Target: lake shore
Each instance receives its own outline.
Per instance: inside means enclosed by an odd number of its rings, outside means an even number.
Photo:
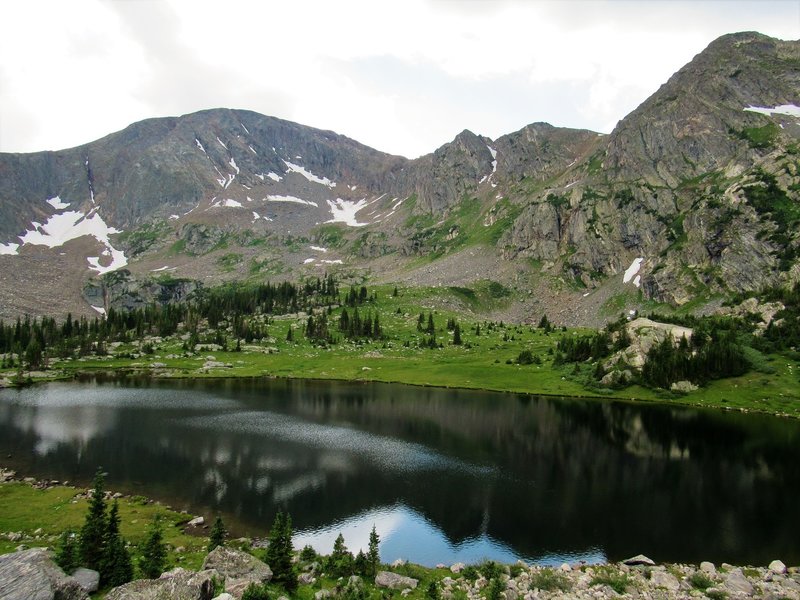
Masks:
[[[518,376],[502,381],[475,381],[475,373],[471,369],[460,382],[456,380],[459,368],[457,363],[451,363],[452,370],[445,376],[432,375],[421,381],[417,371],[411,367],[405,371],[394,369],[388,376],[370,367],[353,368],[340,374],[325,371],[319,368],[304,371],[300,368],[271,371],[241,360],[248,353],[226,353],[225,358],[234,359],[241,363],[217,361],[221,366],[209,369],[191,370],[169,358],[149,365],[136,364],[126,361],[113,366],[100,362],[79,364],[74,361],[62,362],[58,368],[45,371],[24,372],[21,384],[8,375],[0,376],[0,388],[10,388],[54,381],[67,381],[88,376],[124,377],[131,376],[159,379],[292,379],[370,383],[394,383],[413,386],[532,395],[553,398],[574,398],[586,400],[701,408],[769,415],[782,418],[800,419],[800,399],[780,393],[773,399],[754,397],[752,388],[743,385],[740,396],[736,394],[741,378],[714,382],[709,388],[686,394],[658,392],[637,386],[623,390],[591,390],[565,380],[557,384],[539,385],[536,380],[521,380]],[[468,374],[474,379],[465,379]]]
[[[433,585],[442,598],[477,600],[497,594],[507,600],[541,600],[564,597],[590,600],[619,598],[619,593],[641,598],[707,598],[714,600],[733,598],[800,598],[800,569],[787,566],[777,559],[767,566],[736,566],[706,562],[696,565],[673,563],[659,565],[642,555],[616,563],[598,564],[564,564],[559,567],[545,567],[518,562],[510,565],[498,565],[494,563],[440,565],[428,568],[398,560],[381,568],[390,574],[374,584],[370,579],[358,582],[368,590],[384,589],[394,597],[427,598]],[[85,513],[87,491],[57,482],[22,477],[0,468],[0,554],[17,552],[28,547],[53,547],[61,531],[79,524]],[[182,531],[192,515],[176,512],[151,500],[108,493],[120,501],[124,537],[137,544],[150,511],[158,510],[169,519],[166,534],[169,552],[169,564],[199,572],[205,559],[206,535],[188,535]],[[296,598],[333,597],[343,593],[346,585],[356,585],[352,579],[346,583],[324,574],[325,557],[314,559],[316,568],[308,560],[297,563],[303,574]],[[250,551],[263,558],[260,550],[253,549],[249,540],[240,539],[229,542],[232,547]],[[16,501],[26,506],[11,506],[8,491],[21,492]]]

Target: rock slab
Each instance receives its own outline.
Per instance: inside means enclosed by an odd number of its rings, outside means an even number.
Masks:
[[[66,575],[53,561],[50,553],[43,548],[35,548],[0,556],[0,599],[9,600],[86,600],[87,594],[75,579]]]
[[[90,594],[96,592],[99,588],[100,575],[97,571],[82,567],[80,567],[73,572],[72,576],[87,593]]]
[[[272,579],[273,574],[269,566],[255,557],[245,552],[227,547],[219,546],[208,554],[203,564],[203,569],[212,569],[225,579],[225,590],[238,598],[251,583],[266,584]]]
[[[214,570],[206,570],[199,572],[194,572],[178,568],[162,575],[160,579],[150,580],[136,580],[113,589],[105,596],[106,600],[211,600],[214,592],[214,584],[212,578],[218,575]]]
[[[375,584],[379,587],[383,587],[396,590],[411,589],[416,589],[419,580],[387,571],[381,571],[376,575]]]

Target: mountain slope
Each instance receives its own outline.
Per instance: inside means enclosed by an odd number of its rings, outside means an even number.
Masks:
[[[87,279],[125,266],[133,279],[189,277],[208,284],[232,279],[287,279],[337,270],[345,279],[475,287],[494,280],[509,293],[494,308],[499,317],[536,320],[544,311],[564,322],[595,322],[650,302],[701,307],[727,295],[800,278],[798,265],[800,97],[800,43],[779,41],[756,33],[739,33],[717,39],[615,127],[610,136],[536,123],[494,141],[466,130],[434,152],[415,160],[384,154],[340,135],[241,110],[215,109],[178,117],[147,120],[83,146],[62,151],[0,156],[0,316],[33,313],[103,310],[114,293],[105,293],[101,282],[84,289]]]

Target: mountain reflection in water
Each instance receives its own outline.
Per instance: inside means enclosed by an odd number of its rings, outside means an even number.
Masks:
[[[800,422],[763,416],[611,402],[545,398],[395,385],[285,380],[153,381],[131,379],[46,385],[28,389],[0,391],[0,451],[21,473],[87,483],[97,466],[103,465],[111,488],[163,498],[177,507],[210,515],[220,510],[239,532],[262,537],[278,509],[288,510],[293,517],[298,547],[308,542],[325,552],[341,530],[351,551],[362,547],[373,522],[382,536],[382,559],[404,558],[429,565],[439,562],[524,559],[553,565],[565,561],[617,559],[643,552],[658,560],[765,564],[774,558],[800,563],[796,537],[800,522],[794,503],[800,486]]]

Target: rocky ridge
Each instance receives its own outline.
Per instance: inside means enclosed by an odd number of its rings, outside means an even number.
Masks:
[[[88,144],[62,151],[0,156],[0,317],[50,312],[92,315],[102,283],[90,282],[89,302],[80,294],[89,277],[126,267],[138,279],[196,279],[209,284],[238,279],[288,279],[336,271],[348,278],[439,285],[444,279],[462,287],[496,279],[517,293],[522,306],[514,320],[536,319],[546,308],[534,300],[553,296],[552,306],[565,307],[562,322],[580,323],[600,312],[611,297],[621,297],[629,309],[648,301],[703,307],[717,297],[797,280],[800,165],[797,159],[800,136],[800,43],[747,32],[719,37],[606,135],[536,123],[494,141],[466,130],[434,152],[414,160],[384,154],[337,134],[242,110],[214,109],[177,117],[147,120]],[[473,269],[450,270],[460,256],[478,252],[482,258]],[[637,278],[624,277],[634,263],[638,265]]]

